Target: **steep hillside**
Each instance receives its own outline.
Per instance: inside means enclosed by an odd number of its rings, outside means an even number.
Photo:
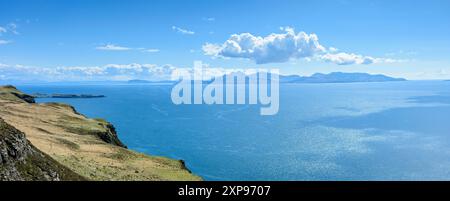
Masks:
[[[6,123],[0,118],[0,181],[11,180],[19,181],[36,180],[52,181],[67,180],[85,180],[85,179],[38,150],[26,139],[23,133]]]

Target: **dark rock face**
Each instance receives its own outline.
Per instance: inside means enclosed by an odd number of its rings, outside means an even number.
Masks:
[[[0,118],[0,181],[48,181],[71,180],[85,180],[85,179],[54,160],[34,147],[25,137],[24,133],[16,129],[5,122]]]
[[[34,97],[26,94],[14,93],[13,91],[12,94],[19,98],[28,103],[35,103],[35,101]]]
[[[107,143],[122,147],[127,148],[125,144],[122,143],[119,139],[114,126],[110,123],[105,123],[107,124],[100,124],[106,128],[106,132],[99,133],[97,134],[101,139]]]

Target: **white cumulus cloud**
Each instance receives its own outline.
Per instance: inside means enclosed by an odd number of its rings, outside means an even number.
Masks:
[[[325,48],[319,43],[317,35],[313,34],[307,34],[304,32],[295,33],[294,29],[288,27],[286,28],[281,28],[286,32],[281,34],[271,34],[265,37],[255,36],[249,33],[234,34],[226,41],[222,45],[212,44],[204,44],[203,49],[206,55],[229,57],[236,58],[246,58],[254,60],[257,64],[270,63],[286,62],[292,59],[304,58],[311,57],[317,54],[325,52]]]
[[[207,43],[202,46],[203,54],[215,57],[236,58],[244,58],[252,60],[258,64],[271,63],[282,63],[297,59],[307,59],[305,60],[317,59],[322,61],[331,62],[340,65],[363,64],[367,64],[387,62],[397,62],[398,60],[383,58],[376,58],[369,56],[365,56],[357,54],[340,52],[338,48],[332,47],[326,48],[319,43],[319,37],[315,34],[308,34],[304,32],[300,32],[296,33],[294,29],[289,27],[281,28],[284,33],[273,33],[265,37],[255,36],[249,33],[234,34],[222,44],[217,44]]]
[[[218,56],[220,53],[222,49],[222,47],[218,45],[214,44],[206,43],[206,44],[202,46],[202,49],[206,55],[213,56]]]

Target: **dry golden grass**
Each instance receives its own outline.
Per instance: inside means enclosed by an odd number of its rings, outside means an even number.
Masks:
[[[76,113],[70,106],[63,104],[30,104],[8,95],[9,89],[0,88],[0,116],[8,123],[25,133],[27,138],[33,145],[59,162],[82,176],[92,180],[201,180],[201,178],[192,174],[184,168],[183,162],[176,160],[160,157],[151,156],[135,152],[121,147],[106,143],[93,133],[107,129],[102,125],[106,122],[100,119],[89,119],[82,115]]]

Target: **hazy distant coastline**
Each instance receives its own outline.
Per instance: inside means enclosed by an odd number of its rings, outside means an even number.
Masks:
[[[341,83],[364,82],[378,82],[401,81],[407,81],[403,78],[395,78],[380,74],[356,73],[332,72],[333,73],[326,74],[320,73],[316,73],[310,76],[300,76],[296,75],[280,76],[280,82],[283,83]]]
[[[102,95],[83,94],[50,94],[36,93],[31,95],[35,98],[103,98],[107,96]]]
[[[290,75],[280,75],[279,78],[281,84],[288,83],[343,83],[366,82],[379,82],[402,81],[408,81],[403,78],[396,78],[381,74],[358,73],[336,72],[332,72],[327,74],[323,73],[315,73],[310,76]],[[137,85],[142,84],[150,85],[148,84],[157,85],[169,85],[174,84],[178,81],[170,80],[148,80],[143,78],[141,79],[119,80],[96,80],[74,81],[42,81],[36,80],[32,81],[30,80],[25,82],[18,80],[0,80],[0,84],[13,84],[19,85],[38,84],[42,84],[77,85],[129,85],[133,84]],[[209,81],[204,81],[207,83]]]
[[[310,76],[290,75],[280,75],[279,78],[280,83],[343,83],[364,82],[378,82],[401,81],[407,81],[403,78],[396,78],[380,74],[356,73],[333,72],[326,74],[320,73],[316,73]],[[137,79],[133,79],[128,81],[127,83],[132,84],[141,84],[170,83],[174,83],[177,81],[168,81],[170,80],[162,81],[154,81]],[[242,73],[233,73],[236,74],[244,74]],[[210,82],[208,79],[206,83]]]

